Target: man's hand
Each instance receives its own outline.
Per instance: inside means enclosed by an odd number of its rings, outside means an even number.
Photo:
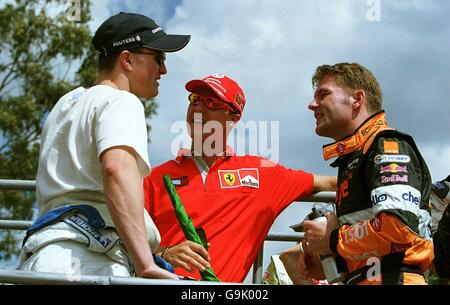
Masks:
[[[312,251],[323,255],[327,255],[332,253],[332,252],[329,246],[330,235],[333,230],[339,227],[338,221],[336,215],[333,213],[327,213],[327,221],[304,221],[303,225],[305,229],[305,239]]]
[[[300,255],[298,261],[298,266],[300,277],[301,279],[306,280],[316,279],[319,280],[325,279],[325,277],[319,255],[316,253],[314,253],[305,241],[302,241],[302,245],[303,251]]]
[[[285,250],[279,254],[279,258],[282,262],[284,266],[286,271],[288,274],[294,285],[300,285],[309,284],[313,283],[309,281],[304,281],[299,272],[298,263],[299,257],[302,253],[301,244],[297,244],[292,247]]]
[[[203,246],[191,241],[184,241],[178,245],[171,247],[167,249],[164,255],[164,259],[171,263],[175,267],[180,267],[186,269],[187,271],[194,272],[193,268],[197,269],[202,272],[211,267],[209,263],[210,257],[207,251]]]
[[[179,280],[179,277],[175,274],[161,268],[155,264],[153,264],[148,268],[143,270],[138,274],[137,275],[144,278],[162,279],[166,279]]]

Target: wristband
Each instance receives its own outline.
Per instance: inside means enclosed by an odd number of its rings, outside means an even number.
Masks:
[[[172,247],[168,246],[166,247],[165,248],[162,253],[161,256],[162,259],[165,259],[165,255],[168,249]]]

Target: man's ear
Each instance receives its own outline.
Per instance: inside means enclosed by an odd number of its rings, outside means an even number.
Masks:
[[[120,64],[125,71],[130,72],[132,71],[133,67],[131,57],[131,53],[127,50],[125,50],[121,52],[119,56],[119,60]]]
[[[364,90],[356,90],[351,98],[353,108],[357,108],[362,106],[362,105],[366,99],[366,98]]]
[[[237,124],[238,123],[241,117],[241,115],[237,113],[235,113],[234,115],[233,113],[232,120],[234,124]]]

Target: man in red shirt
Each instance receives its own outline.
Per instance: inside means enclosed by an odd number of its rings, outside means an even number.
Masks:
[[[159,250],[163,258],[173,265],[177,274],[201,279],[199,272],[211,266],[219,280],[229,282],[242,282],[253,264],[269,230],[277,216],[293,201],[309,196],[315,191],[336,190],[336,177],[318,176],[299,170],[288,169],[276,163],[257,156],[236,156],[226,144],[229,133],[241,117],[246,102],[244,93],[237,83],[225,75],[213,74],[201,80],[192,80],[185,85],[190,94],[186,121],[192,141],[191,150],[181,149],[176,159],[167,162],[153,169],[152,173],[144,181],[146,208],[153,219],[161,234],[161,246]],[[185,208],[196,228],[202,228],[210,245],[207,250],[200,245],[187,241],[176,218],[172,204],[163,182],[163,177],[166,173],[170,176]]]

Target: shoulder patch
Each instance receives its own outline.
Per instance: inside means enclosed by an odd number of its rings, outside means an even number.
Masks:
[[[410,156],[406,155],[399,155],[397,154],[393,155],[389,155],[386,154],[382,155],[376,155],[374,158],[374,162],[375,164],[386,163],[409,163],[411,160]]]
[[[442,199],[446,198],[447,194],[448,194],[450,189],[448,184],[443,181],[439,181],[432,184],[432,187],[436,193],[439,198]]]
[[[390,141],[384,140],[383,143],[384,149],[384,153],[389,154],[399,154],[399,143],[396,141]]]

